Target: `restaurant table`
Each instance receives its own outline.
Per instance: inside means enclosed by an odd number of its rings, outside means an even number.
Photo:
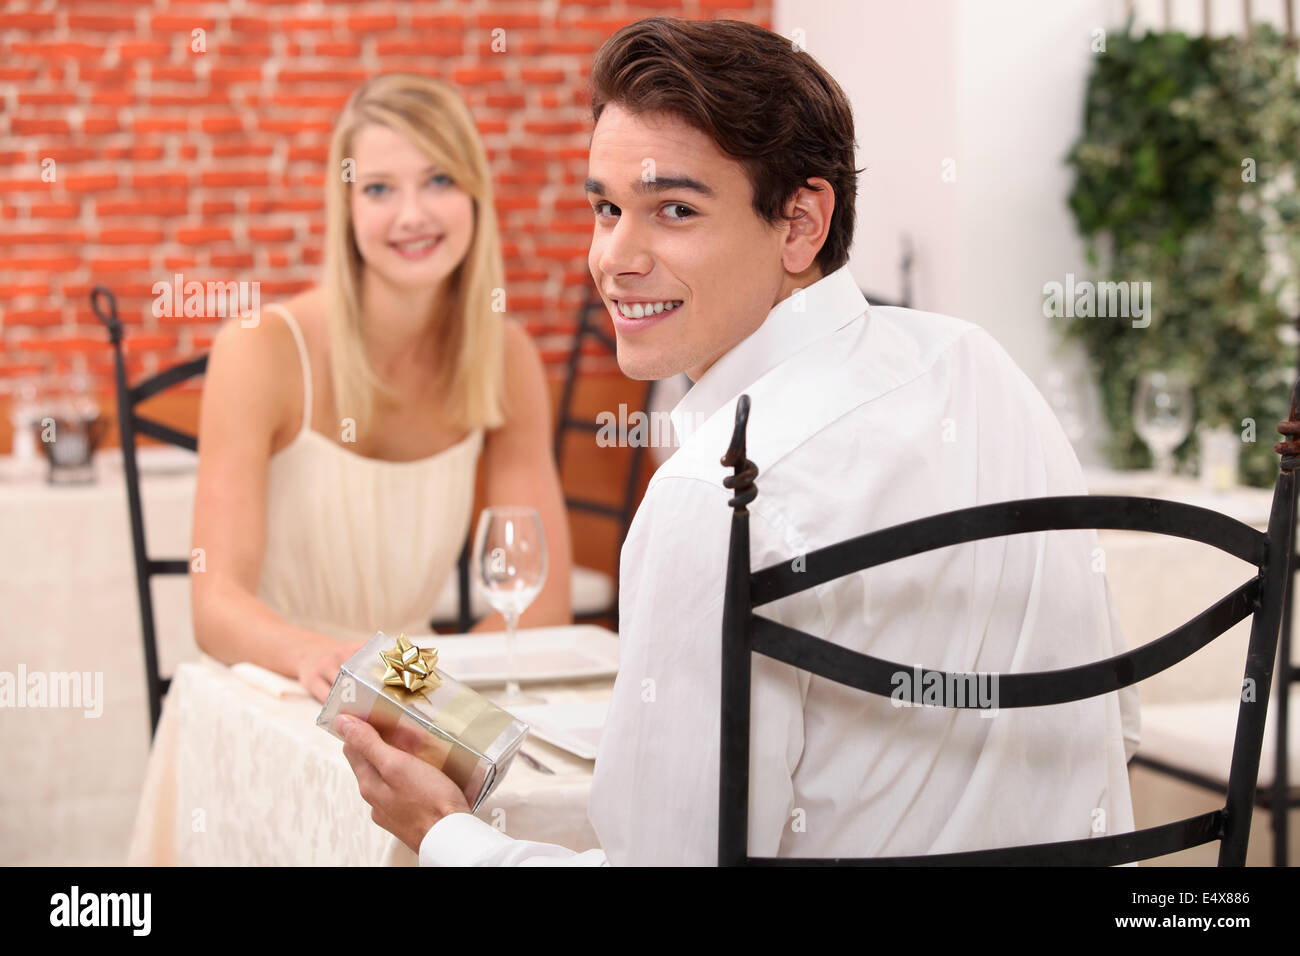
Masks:
[[[13,459],[0,459],[0,670],[10,674],[91,675],[103,690],[94,707],[0,708],[0,864],[54,865],[58,864],[121,865],[140,790],[150,739],[139,611],[120,453],[106,452],[95,455],[96,483],[53,487],[44,481],[44,471],[16,476]],[[142,492],[147,540],[154,557],[188,556],[194,477],[174,455],[159,456],[142,451]],[[153,590],[163,673],[196,654],[190,621],[188,581],[183,575],[155,579]]]
[[[120,865],[126,858],[149,753],[149,732],[139,618],[120,456],[97,454],[98,483],[74,487],[51,487],[40,477],[9,480],[5,459],[0,466],[0,672],[77,672],[103,675],[100,715],[87,717],[85,708],[0,708],[0,865],[27,864]],[[1129,646],[1147,642],[1187,619],[1246,579],[1247,565],[1204,545],[1147,533],[1101,531],[1098,536],[1110,585]],[[1186,663],[1139,686],[1144,719],[1152,730],[1161,705],[1235,696],[1242,668],[1245,628],[1239,625],[1231,636],[1195,653]],[[194,473],[184,473],[175,457],[154,457],[142,448],[142,493],[150,552],[157,557],[181,557],[188,554]],[[1266,521],[1269,490],[1241,488],[1222,496],[1208,495],[1187,478],[1161,481],[1150,475],[1091,471],[1085,475],[1092,493],[1142,494],[1201,502],[1259,527]],[[199,656],[192,639],[187,581],[182,577],[155,579],[154,590],[163,673]],[[332,742],[328,734],[313,728],[321,747]],[[533,773],[518,763],[510,777]]]
[[[417,855],[371,821],[371,808],[361,799],[356,778],[343,755],[341,742],[314,723],[322,705],[296,688],[291,696],[277,696],[262,688],[268,675],[275,683],[293,684],[250,665],[229,668],[204,656],[197,662],[181,665],[165,703],[126,861],[133,865],[417,865]],[[522,749],[555,772],[547,775],[518,758],[475,815],[514,837],[556,843],[581,851],[599,846],[586,814],[594,764],[529,736]],[[529,691],[552,701],[607,701],[612,691],[612,679],[570,684],[529,684]],[[250,681],[240,670],[255,670]]]

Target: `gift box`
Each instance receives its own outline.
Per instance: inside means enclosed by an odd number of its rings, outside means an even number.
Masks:
[[[428,762],[460,786],[473,813],[504,777],[513,758],[526,738],[529,726],[462,683],[436,670],[436,651],[425,640],[418,645],[404,637],[390,638],[380,631],[342,665],[316,723],[338,738],[333,721],[341,714],[354,715],[372,724],[387,743]]]

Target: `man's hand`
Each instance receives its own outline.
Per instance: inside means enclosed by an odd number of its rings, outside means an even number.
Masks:
[[[471,812],[460,789],[450,778],[424,761],[386,743],[371,725],[355,717],[340,715],[335,721],[335,728],[345,740],[343,752],[357,778],[361,796],[372,808],[372,820],[395,836],[418,855],[420,844],[430,828],[445,816],[455,812]]]

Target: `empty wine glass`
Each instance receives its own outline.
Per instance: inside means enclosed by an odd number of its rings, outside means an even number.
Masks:
[[[507,706],[544,702],[538,698],[521,693],[515,672],[516,627],[520,616],[541,591],[547,576],[547,558],[544,534],[540,516],[535,509],[526,507],[492,507],[484,510],[480,516],[476,533],[474,556],[477,582],[489,604],[504,617],[507,626],[506,691],[502,703]]]
[[[1175,373],[1160,371],[1148,371],[1140,375],[1134,401],[1134,429],[1151,451],[1156,462],[1156,471],[1163,478],[1173,475],[1173,451],[1187,438],[1193,422],[1192,393],[1190,386],[1183,377]]]

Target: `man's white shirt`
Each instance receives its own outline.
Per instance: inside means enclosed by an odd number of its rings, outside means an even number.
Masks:
[[[467,813],[449,815],[429,830],[419,849],[423,865],[712,865],[717,855],[721,614],[731,515],[720,458],[729,444],[738,395],[751,395],[747,456],[758,466],[757,497],[749,506],[751,568],[757,570],[854,536],[949,510],[1009,499],[1087,493],[1076,456],[1046,402],[1001,347],[973,323],[937,314],[868,305],[846,266],[777,304],[759,329],[712,365],[671,413],[682,446],[655,472],[622,549],[620,572],[620,665],[597,758],[588,814],[601,846],[580,854],[557,845],[515,840]],[[1069,704],[994,712],[905,706],[753,655],[748,852],[755,856],[872,856],[937,853],[1084,838],[1134,829],[1126,763],[1139,741],[1137,688]],[[759,614],[877,658],[944,671],[1009,673],[1059,669],[1110,657],[1125,650],[1094,530],[1011,535],[932,551],[841,578],[758,609]]]

